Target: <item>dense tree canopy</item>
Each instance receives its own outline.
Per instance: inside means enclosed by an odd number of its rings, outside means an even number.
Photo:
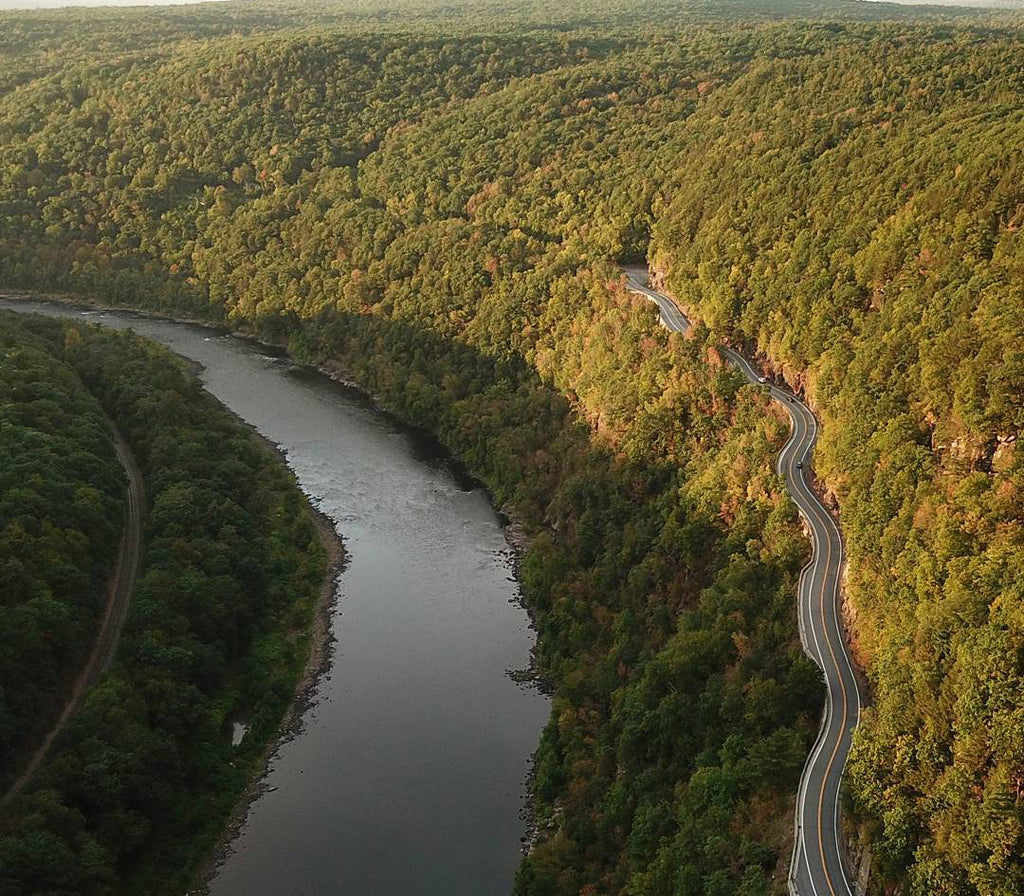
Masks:
[[[123,473],[113,446],[110,426],[100,406],[71,371],[51,354],[48,346],[27,328],[0,329],[0,619],[0,777],[4,786],[20,772],[25,752],[57,718],[71,681],[76,677],[88,651],[99,612],[103,608],[122,524]]]
[[[114,666],[92,687],[49,751],[43,765],[0,819],[0,894],[84,894],[181,892],[186,888],[278,726],[306,657],[310,613],[324,574],[323,551],[301,493],[281,462],[238,421],[209,397],[171,354],[132,335],[2,312],[0,332],[4,347],[4,439],[19,437],[0,464],[4,477],[22,473],[23,487],[4,491],[5,549],[12,549],[21,524],[20,567],[4,557],[14,585],[33,592],[4,591],[4,689],[12,688],[7,718],[27,713],[19,701],[59,682],[71,635],[88,644],[87,608],[74,605],[62,589],[89,586],[108,569],[109,550],[92,558],[89,547],[109,548],[120,519],[120,469],[102,407],[130,442],[142,468],[147,490],[143,564]],[[225,720],[239,708],[253,721],[241,748],[232,747]],[[28,637],[44,641],[54,656],[25,652]],[[44,484],[29,463],[52,470]],[[59,507],[64,519],[45,506],[48,498]],[[79,601],[97,596],[87,587]],[[90,523],[94,534],[75,529]],[[57,497],[50,488],[70,489]]]
[[[102,47],[53,61],[54,48],[80,46],[81,37],[26,16],[20,51],[0,68],[0,284],[69,292],[222,321],[257,332],[364,385],[406,418],[431,427],[519,516],[534,540],[521,575],[539,626],[542,667],[555,686],[555,711],[540,748],[536,789],[542,836],[518,875],[520,894],[773,892],[784,886],[789,806],[820,702],[820,681],[796,643],[794,583],[805,549],[770,462],[785,429],[761,396],[723,368],[712,346],[720,338],[744,345],[808,395],[824,422],[816,473],[842,513],[850,553],[848,592],[855,643],[869,674],[875,706],[865,714],[847,783],[884,876],[920,893],[1019,893],[1024,889],[1021,718],[1021,462],[1017,447],[1024,383],[1022,29],[1012,20],[963,20],[858,6],[868,24],[843,7],[787,6],[780,13],[828,18],[818,22],[710,22],[705,7],[651,10],[625,28],[623,8],[609,3],[603,27],[575,28],[577,7],[536,5],[512,20],[498,5],[450,29],[413,4],[373,30],[353,10],[345,28],[323,8],[237,8],[218,24],[190,12],[188,42],[175,44],[167,13],[140,15],[137,41],[111,53],[111,35],[128,19],[86,20]],[[622,287],[614,261],[649,258],[699,324],[692,340],[670,337]],[[756,16],[735,4],[716,17]],[[314,35],[287,25],[322,22]]]

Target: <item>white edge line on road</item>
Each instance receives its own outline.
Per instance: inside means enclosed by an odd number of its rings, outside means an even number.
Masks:
[[[822,540],[818,527],[822,530],[831,550],[834,533],[838,544],[838,565],[831,593],[835,630],[855,695],[856,720],[851,728],[839,727],[837,749],[846,735],[851,733],[860,720],[861,706],[859,686],[839,623],[838,587],[845,554],[842,535],[833,519],[811,490],[804,477],[802,467],[816,442],[819,429],[816,417],[801,403],[811,422],[809,437],[801,455],[801,476],[794,475],[791,456],[788,465],[790,480],[803,486],[806,495],[799,495],[808,506],[807,512],[797,499],[800,489],[794,488],[792,499],[811,530],[813,557],[801,571],[798,581],[798,628],[804,652],[810,654],[804,631],[803,610],[805,606],[811,620],[811,597],[821,554],[819,547]],[[814,746],[804,766],[798,787],[798,808],[795,824],[794,852],[791,858],[789,886],[795,892],[796,870],[801,854],[808,873],[808,881],[816,896],[818,892],[810,868],[807,849],[803,841],[806,835],[802,821],[806,807],[807,786],[811,770],[818,761],[835,717],[831,691],[816,628],[811,625],[818,663],[826,682],[825,709]],[[672,319],[674,310],[681,317],[677,306],[665,297],[636,283],[632,275],[627,274],[628,288],[655,302],[659,308],[661,323],[671,330],[674,322],[678,332],[686,332],[690,321],[680,323]],[[797,416],[784,400],[770,387],[771,397],[787,411],[791,421],[791,436],[777,456],[775,466],[778,475],[783,476],[783,461],[791,447],[796,451],[799,431]],[[838,778],[834,809],[834,830],[837,856],[841,866],[843,882],[848,896],[853,896],[842,858],[839,834],[839,806],[841,789],[848,751]],[[760,378],[747,359],[727,347],[723,347],[725,354],[746,376],[751,383],[760,383]],[[835,671],[842,687],[844,675],[839,664],[835,663]],[[829,575],[828,570],[822,569],[822,586],[824,590]],[[821,619],[823,634],[829,635],[827,620]]]

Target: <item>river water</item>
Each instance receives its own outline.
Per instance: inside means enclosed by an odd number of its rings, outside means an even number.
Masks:
[[[212,394],[282,448],[302,487],[341,532],[350,559],[338,582],[338,598],[333,617],[334,658],[305,717],[302,732],[282,746],[271,765],[266,790],[252,805],[246,823],[211,885],[213,896],[268,894],[307,896],[500,896],[510,891],[524,833],[523,809],[529,760],[549,711],[548,700],[535,689],[513,682],[507,672],[527,667],[533,635],[520,605],[502,525],[483,492],[464,480],[432,442],[402,428],[357,393],[238,338],[192,326],[125,313],[84,311],[46,302],[0,301],[2,307],[68,316],[135,331],[202,365],[201,380]]]

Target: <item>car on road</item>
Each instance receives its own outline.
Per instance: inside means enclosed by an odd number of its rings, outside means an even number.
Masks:
[[[767,384],[769,379],[765,376],[761,376],[758,378],[758,382],[762,384]]]
[[[802,461],[798,461],[796,464],[796,468],[801,470],[803,469],[803,465]]]

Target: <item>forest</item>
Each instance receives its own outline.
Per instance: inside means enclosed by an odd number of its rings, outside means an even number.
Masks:
[[[0,817],[0,894],[184,893],[261,761],[265,744],[274,738],[306,661],[311,617],[325,573],[325,554],[304,498],[287,469],[247,428],[203,391],[178,358],[135,335],[4,311],[0,318],[5,357],[0,376],[4,397],[3,440],[13,448],[0,463],[5,482],[18,475],[20,484],[4,491],[4,662],[0,668],[6,733],[15,722],[26,730],[31,697],[60,706],[68,672],[78,667],[98,605],[121,522],[122,471],[111,442],[112,425],[125,436],[142,467],[147,493],[143,564],[115,660],[55,739],[41,767]],[[250,735],[233,747],[226,720],[240,710],[251,723]],[[6,736],[6,760],[20,743]]]
[[[817,726],[822,684],[797,642],[794,588],[807,548],[771,463],[786,430],[763,396],[721,365],[716,342],[743,346],[805,396],[824,423],[814,469],[841,518],[850,553],[846,588],[852,640],[871,687],[846,781],[855,836],[873,848],[876,884],[920,895],[1024,892],[1024,579],[1019,437],[1024,393],[1024,26],[1018,17],[839,3],[779,5],[772,16],[744,5],[652,7],[627,23],[629,5],[607,2],[583,26],[576,4],[476,7],[450,27],[424,3],[376,19],[357,7],[224,5],[229,12],[119,13],[65,25],[43,13],[16,18],[18,52],[0,61],[0,287],[77,295],[218,322],[257,334],[358,383],[407,420],[430,427],[522,522],[532,539],[521,581],[538,625],[541,670],[554,687],[554,712],[539,749],[535,794],[542,836],[518,873],[518,894],[782,893],[797,775]],[[624,291],[617,263],[647,260],[698,325],[686,341],[658,330],[654,313]]]
[[[90,641],[80,633],[94,630],[103,606],[122,527],[123,473],[102,407],[70,369],[24,330],[5,326],[0,332],[0,524],[0,582],[2,586],[0,664],[0,787],[4,791],[21,769],[20,757],[55,721],[68,685],[68,672],[82,666]]]

